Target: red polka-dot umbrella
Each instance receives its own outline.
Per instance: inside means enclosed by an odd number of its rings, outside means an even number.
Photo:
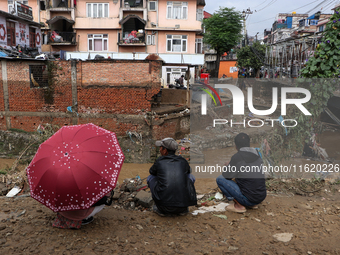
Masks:
[[[55,212],[60,211],[80,210],[88,208],[102,198],[116,186],[117,180],[125,157],[120,147],[115,133],[108,131],[91,123],[89,124],[63,127],[45,142],[41,144],[34,158],[26,170],[30,187],[31,197],[45,205]]]

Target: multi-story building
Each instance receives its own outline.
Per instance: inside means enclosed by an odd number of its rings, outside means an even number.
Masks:
[[[272,27],[271,39],[270,42],[272,43],[276,43],[284,40],[290,38],[291,34],[294,30],[298,29],[300,20],[308,17],[308,14],[302,14],[290,13],[292,14],[286,13],[279,13]]]
[[[185,73],[187,67],[181,64],[198,65],[203,65],[204,61],[204,56],[202,52],[202,25],[204,0],[167,1],[163,0],[154,1],[138,0],[128,0],[130,1],[116,0],[107,2],[94,0],[92,2],[77,0],[74,28],[76,32],[77,42],[77,51],[66,51],[66,59],[73,58],[87,59],[95,57],[95,55],[119,59],[143,59],[150,54],[155,53],[168,64],[163,67],[163,81],[167,84],[172,83],[175,78],[178,78]],[[194,68],[192,68],[192,77],[194,77]]]
[[[41,24],[34,21],[33,18],[33,12],[32,8],[26,5],[28,1],[20,1],[14,2],[9,0],[8,2],[2,1],[0,3],[0,46],[9,49],[18,46],[18,45],[25,48],[29,48],[35,51],[41,51],[42,40],[41,37]]]

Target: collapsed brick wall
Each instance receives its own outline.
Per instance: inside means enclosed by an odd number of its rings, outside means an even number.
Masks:
[[[162,65],[161,61],[146,60],[142,61],[120,60],[106,60],[78,62],[68,61],[52,61],[54,80],[51,92],[53,96],[53,102],[46,102],[46,88],[32,86],[30,78],[30,65],[37,66],[37,65],[48,66],[48,61],[26,60],[7,60],[1,59],[0,72],[0,130],[19,129],[30,132],[36,131],[39,125],[48,124],[60,126],[89,123],[93,123],[106,129],[115,132],[120,138],[123,150],[127,157],[126,161],[143,163],[148,162],[153,156],[153,151],[157,151],[154,147],[154,140],[171,136],[177,138],[189,132],[187,126],[182,124],[188,122],[190,116],[179,116],[168,118],[162,121],[155,121],[150,113],[152,97],[159,92],[161,85],[160,81]],[[2,69],[4,65],[7,70],[7,79],[8,97],[6,101],[3,85]],[[130,134],[136,132],[142,136],[142,142]],[[71,106],[72,113],[66,109]],[[76,71],[76,77],[71,73]]]
[[[134,124],[133,117],[131,121],[127,120],[135,115],[144,115],[151,110],[151,104],[152,96],[159,93],[162,61],[151,61],[109,60],[77,62],[76,67],[77,105],[72,104],[72,74],[71,61],[53,61],[54,84],[53,89],[53,103],[46,102],[45,88],[32,86],[30,79],[30,65],[47,65],[47,61],[32,61],[6,60],[7,70],[8,104],[10,116],[8,116],[11,128],[16,128],[28,131],[34,131],[41,124],[48,123],[61,126],[74,124],[75,117],[77,124],[92,122],[105,128],[116,132],[120,135],[124,135],[127,130],[140,131],[146,128],[149,133],[149,128],[144,121],[139,121],[139,124]],[[108,114],[126,114],[123,121],[118,120],[111,116],[104,116]],[[0,120],[0,130],[6,130],[6,122],[2,116]],[[4,97],[0,95],[0,111],[5,111]],[[80,115],[66,114],[69,106]],[[0,92],[4,96],[3,86],[1,86]],[[2,85],[3,80],[1,71],[0,81]],[[33,113],[47,113],[38,116]],[[65,113],[58,117],[57,113]],[[21,112],[17,116],[14,112]],[[25,111],[28,115],[24,116]]]

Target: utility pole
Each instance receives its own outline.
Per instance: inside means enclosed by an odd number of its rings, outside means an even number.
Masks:
[[[244,25],[244,34],[245,46],[247,46],[247,35],[246,24],[246,20],[248,17],[246,16],[254,13],[249,9],[251,8],[249,8],[245,11],[243,10],[242,14]],[[242,48],[242,45],[241,46]]]

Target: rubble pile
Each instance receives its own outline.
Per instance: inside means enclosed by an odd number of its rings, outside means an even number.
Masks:
[[[181,155],[184,158],[189,162],[190,162],[190,149],[191,143],[190,138],[184,138],[180,140],[176,140],[179,146],[177,151],[176,153],[177,155]]]
[[[142,179],[138,176],[134,178],[126,178],[120,186],[118,182],[114,191],[113,202],[115,207],[133,210],[138,210],[142,211],[147,210],[151,210],[154,203],[152,199],[151,192],[146,189],[148,189],[148,185],[144,183]]]

